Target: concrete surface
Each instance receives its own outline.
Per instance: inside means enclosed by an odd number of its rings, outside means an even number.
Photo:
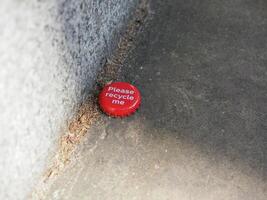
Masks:
[[[25,195],[29,193],[43,169],[48,163],[48,154],[54,150],[54,144],[60,134],[60,129],[66,125],[66,121],[73,113],[81,101],[86,97],[94,82],[97,70],[104,64],[105,59],[112,51],[116,45],[121,32],[138,0],[122,0],[102,1],[80,0],[48,0],[44,1],[36,0],[1,0],[0,5],[0,103],[0,127],[1,132],[0,143],[0,199],[7,200],[25,199]]]
[[[155,0],[151,4],[154,15],[137,42],[137,47],[130,55],[122,70],[121,80],[130,81],[140,88],[144,100],[138,113],[127,119],[114,119],[102,116],[102,121],[98,122],[88,133],[86,140],[78,149],[76,159],[52,185],[46,199],[82,200],[87,199],[135,199],[207,200],[267,200],[267,82],[267,3],[263,0],[252,1],[244,0]]]

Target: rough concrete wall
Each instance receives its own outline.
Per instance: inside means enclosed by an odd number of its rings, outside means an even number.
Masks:
[[[60,133],[60,129],[65,125],[67,120],[75,110],[78,103],[82,101],[92,86],[97,70],[103,64],[105,57],[111,53],[119,37],[120,31],[127,20],[131,9],[135,6],[138,0],[114,0],[110,1],[96,0],[49,0],[45,1],[39,0],[29,0],[25,1],[17,0],[1,0],[0,5],[0,109],[0,178],[0,199],[25,199],[47,164],[48,153],[54,150],[56,140]]]

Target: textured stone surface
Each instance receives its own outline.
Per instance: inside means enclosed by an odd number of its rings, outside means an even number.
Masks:
[[[142,94],[142,106],[134,116],[124,119],[115,119],[103,117],[103,123],[96,124],[89,132],[86,140],[80,148],[75,165],[69,167],[61,177],[53,184],[47,199],[57,199],[76,200],[87,199],[184,200],[267,200],[267,194],[267,94],[267,42],[267,3],[263,0],[256,1],[238,0],[223,1],[219,0],[153,0],[151,4],[152,10],[155,14],[137,43],[137,47],[124,65],[121,79],[131,82],[139,88]]]
[[[65,126],[66,121],[71,115],[79,103],[85,98],[93,83],[97,69],[103,65],[106,57],[111,53],[118,40],[120,32],[128,18],[130,11],[138,1],[134,0],[93,1],[89,0],[50,0],[44,1],[30,0],[26,1],[16,0],[1,0],[0,5],[0,104],[0,129],[1,133],[0,142],[0,199],[24,199],[26,194],[31,191],[33,185],[43,169],[46,165],[48,153],[53,151],[54,144],[60,133],[60,129]]]

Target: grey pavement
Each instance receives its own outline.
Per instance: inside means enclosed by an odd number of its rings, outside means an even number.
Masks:
[[[77,151],[76,159],[52,185],[46,199],[82,200],[87,199],[102,199],[197,200],[267,200],[267,39],[267,2],[263,0],[252,1],[246,0],[205,0],[201,1],[191,0],[156,0],[151,3],[152,17],[136,42],[137,47],[130,54],[122,70],[120,79],[134,83],[141,91],[143,99],[141,109],[134,115],[125,119],[115,119],[104,116],[89,130],[87,138]]]
[[[50,163],[51,157],[55,154],[57,142],[68,121],[78,109],[80,103],[88,97],[88,93],[93,87],[97,73],[117,45],[122,32],[140,0],[114,0],[110,1],[72,0],[0,0],[0,200],[26,200]]]

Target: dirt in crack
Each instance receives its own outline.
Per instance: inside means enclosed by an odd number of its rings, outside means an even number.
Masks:
[[[77,146],[77,145],[81,143],[82,139],[86,134],[92,123],[99,119],[100,113],[97,103],[97,94],[100,89],[109,82],[117,80],[119,71],[125,60],[130,50],[133,49],[135,38],[140,29],[144,23],[148,15],[148,1],[144,0],[137,8],[134,16],[132,21],[128,25],[126,31],[124,35],[120,40],[117,48],[114,55],[109,59],[108,59],[103,68],[98,75],[95,87],[95,94],[88,98],[80,107],[77,113],[70,122],[66,133],[61,136],[59,141],[57,153],[53,161],[52,165],[45,173],[43,182],[47,182],[51,178],[58,174],[66,165],[70,161],[73,154]]]

